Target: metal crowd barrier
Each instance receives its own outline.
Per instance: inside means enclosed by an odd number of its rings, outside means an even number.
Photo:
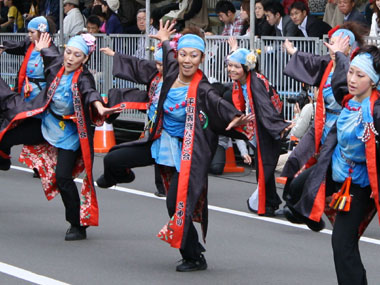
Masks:
[[[289,120],[293,117],[293,110],[292,106],[288,104],[286,98],[293,94],[298,94],[301,89],[300,83],[284,75],[282,71],[289,60],[290,56],[286,54],[282,46],[285,38],[277,37],[263,37],[260,39],[255,39],[255,49],[260,49],[259,66],[260,70],[269,80],[274,85],[284,101],[285,110],[284,117]],[[108,36],[98,34],[97,36],[97,46],[89,63],[89,68],[94,75],[97,89],[100,93],[107,93],[110,88],[145,88],[145,86],[137,85],[131,82],[114,78],[112,74],[113,58],[100,53],[99,48],[107,46],[120,53],[134,55],[137,47],[138,40],[144,36],[136,35],[112,35]],[[218,82],[225,83],[230,82],[225,63],[225,57],[229,52],[228,37],[218,36],[211,36],[206,38],[206,45],[205,60],[201,67],[205,74],[211,82]],[[17,56],[4,53],[1,55],[0,68],[0,73],[2,78],[9,84],[15,84],[15,79],[19,68],[23,60],[23,56]],[[328,50],[324,47],[323,42],[326,38],[322,40],[315,38],[300,38],[289,38],[300,51],[318,54],[327,54]],[[136,110],[131,110],[123,113],[120,117],[126,120],[139,121],[145,121],[145,114]],[[28,34],[6,34],[4,33],[0,35],[0,44],[5,40],[11,40],[22,41]],[[249,37],[238,37],[239,47],[244,47],[249,48]],[[369,44],[373,44],[380,45],[380,38],[365,38]],[[58,35],[55,35],[53,41],[58,43]],[[153,55],[153,51],[150,52],[151,59]]]

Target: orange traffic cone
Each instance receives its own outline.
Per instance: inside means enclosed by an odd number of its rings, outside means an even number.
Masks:
[[[226,151],[226,164],[225,162],[224,172],[228,173],[237,172],[244,172],[244,167],[238,167],[236,164],[235,156],[233,147],[229,147]]]
[[[97,127],[95,128],[94,141],[94,151],[97,153],[105,153],[107,152],[116,144],[114,132],[112,124],[109,124],[105,122],[104,123],[101,127]]]

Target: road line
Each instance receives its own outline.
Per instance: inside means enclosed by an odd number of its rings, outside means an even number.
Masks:
[[[256,214],[244,212],[226,208],[215,206],[210,205],[207,207],[211,210],[223,213],[225,213],[237,216],[259,220],[281,225],[308,230],[310,230],[306,225],[294,224],[287,221],[274,218],[265,217],[256,215]],[[151,193],[139,190],[118,186],[114,186],[108,189],[136,195],[163,200],[166,198],[164,197],[158,197]],[[380,245],[380,240],[372,238],[362,236],[360,241],[373,244]],[[27,172],[33,172],[32,170],[27,168],[15,166],[10,166],[14,169]],[[321,233],[331,235],[332,235],[332,231],[328,229],[325,229],[319,232]],[[74,180],[79,183],[83,183],[83,180],[78,178]]]
[[[48,277],[36,274],[30,271],[25,270],[2,262],[0,262],[0,272],[19,278],[36,284],[45,285],[70,285],[67,283],[65,283]]]

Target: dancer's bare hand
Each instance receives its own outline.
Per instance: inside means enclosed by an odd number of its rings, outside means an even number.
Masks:
[[[286,39],[283,44],[283,46],[288,54],[293,55],[297,50],[294,46],[292,42],[291,42],[287,39]]]
[[[249,164],[247,165],[251,165],[252,161],[252,159],[250,155],[248,154],[246,154],[242,156],[244,163]]]
[[[49,47],[51,43],[51,38],[49,34],[50,33],[44,32],[46,33],[41,33],[41,35],[38,41],[36,39],[35,44],[35,50],[39,52],[43,49]]]
[[[231,52],[233,52],[237,50],[238,48],[238,43],[236,37],[231,37],[233,36],[229,37],[228,42],[230,49]]]
[[[115,51],[114,51],[108,47],[104,47],[106,48],[100,48],[100,52],[102,52],[107,55],[110,56],[114,57],[113,56],[115,55]]]
[[[346,53],[349,48],[349,40],[350,40],[349,36],[343,37],[343,33],[338,36],[339,37],[334,37],[334,42],[330,43],[325,42],[324,45],[334,54],[339,51],[343,53]]]
[[[176,23],[175,21],[169,22],[171,21],[167,20],[164,26],[161,19],[159,22],[160,23],[160,27],[158,33],[154,35],[149,35],[151,38],[159,40],[161,42],[166,41],[164,40],[169,40],[171,35],[177,31],[174,28],[174,27]]]
[[[226,130],[230,130],[235,127],[242,125],[245,125],[251,121],[253,121],[255,119],[255,115],[251,114],[249,115],[243,115],[235,117],[229,124],[226,129]]]
[[[93,105],[96,109],[98,113],[101,117],[103,117],[117,113],[123,112],[122,111],[123,109],[119,107],[115,108],[110,108],[103,106],[103,105],[100,101],[96,101],[92,103],[94,104]]]
[[[287,132],[295,125],[292,121],[292,123],[284,129],[283,130],[280,135],[281,140],[285,135],[286,133],[287,135]]]

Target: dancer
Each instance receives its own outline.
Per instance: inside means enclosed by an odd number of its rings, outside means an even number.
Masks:
[[[316,221],[320,220],[324,211],[328,213],[329,218],[333,223],[332,244],[334,255],[335,268],[339,284],[367,284],[366,273],[361,260],[358,243],[360,237],[375,214],[377,209],[380,221],[378,156],[376,145],[380,128],[380,95],[377,89],[380,76],[380,50],[374,46],[364,46],[357,52],[350,64],[347,74],[348,93],[342,101],[343,108],[334,127],[330,131],[320,151],[320,155],[317,163],[294,179],[290,185],[291,191],[299,192],[301,188],[302,194],[293,211],[297,215]],[[332,86],[335,94],[336,88],[340,88],[333,79]],[[330,46],[331,50],[337,51],[337,60],[339,60],[338,50]],[[347,70],[337,68],[336,72],[346,72]],[[326,211],[326,201],[329,201],[329,206]]]
[[[284,210],[285,217],[294,222],[297,220],[291,215],[291,209],[289,210],[298,198],[289,193],[289,184],[298,171],[302,169],[308,168],[316,162],[321,146],[324,142],[331,128],[336,121],[342,108],[335,99],[331,84],[332,79],[336,65],[335,56],[332,52],[326,56],[319,56],[297,51],[287,39],[284,44],[286,49],[292,56],[284,71],[285,74],[295,79],[310,85],[319,85],[319,89],[314,124],[304,136],[300,142],[290,155],[288,160],[285,165],[281,176],[288,178],[284,189],[284,193],[283,197],[287,204]],[[330,44],[336,43],[341,46],[343,54],[348,55],[356,41],[360,46],[363,42],[360,26],[354,23],[346,23],[340,27],[336,27],[329,32]],[[306,224],[312,229],[318,231],[324,228],[324,223],[322,219],[318,224],[310,220],[305,220]],[[345,73],[335,74],[337,82],[343,83],[341,86],[343,93],[347,92],[347,86],[345,83]]]
[[[55,31],[55,24],[43,16],[33,18],[28,24],[28,36],[25,40],[20,42],[16,41],[6,40],[3,43],[3,47],[0,51],[1,54],[4,50],[7,54],[21,55],[25,56],[22,64],[18,73],[18,77],[16,78],[15,91],[19,93],[23,96],[25,101],[32,101],[46,85],[46,80],[44,74],[44,63],[40,51],[37,51],[35,46],[42,34],[47,33],[53,34]],[[57,53],[58,51],[57,47],[51,42],[48,48]]]
[[[148,92],[140,92],[137,90],[126,88],[120,89],[116,88],[109,90],[109,106],[118,107],[125,109],[130,109],[147,110],[148,122],[142,136],[149,135],[147,132],[149,128],[153,126],[156,117],[155,115],[161,90],[163,79],[162,73],[163,69],[162,48],[158,48],[154,55],[154,61],[147,60],[132,56],[117,53],[107,47],[99,50],[109,56],[113,56],[113,76],[136,83],[146,85]],[[159,197],[165,197],[168,190],[168,184],[163,182],[159,166],[155,163],[155,182],[157,190],[154,194]],[[108,185],[105,181],[102,175],[97,181],[97,185],[102,188],[107,188],[113,185]],[[117,182],[131,182],[135,179],[132,171],[131,176],[126,180]],[[116,119],[114,115],[112,119]]]
[[[235,131],[229,131],[234,127],[244,124],[252,120],[253,116],[244,116],[230,104],[218,95],[198,68],[204,58],[205,44],[199,29],[194,28],[186,30],[178,41],[177,51],[169,44],[169,36],[174,33],[173,27],[175,23],[162,25],[161,20],[159,32],[154,37],[162,42],[163,54],[163,82],[153,124],[146,139],[129,144],[118,145],[111,150],[104,159],[104,174],[102,178],[110,186],[128,178],[131,174],[130,168],[150,165],[154,163],[165,166],[169,183],[169,189],[167,197],[168,212],[171,219],[168,225],[164,227],[159,236],[173,247],[179,249],[183,259],[181,264],[176,267],[177,271],[183,272],[188,271],[203,270],[207,268],[207,263],[202,253],[205,249],[198,240],[198,235],[192,220],[201,222],[204,239],[207,231],[207,172],[217,145],[218,134],[224,134],[241,138],[245,136]],[[140,71],[140,76],[147,78],[153,78],[155,70],[150,74]]]
[[[1,89],[0,111],[4,118],[0,130],[0,170],[9,170],[11,163],[9,154],[13,145],[26,144],[20,157],[20,161],[25,163],[31,168],[37,168],[40,174],[43,188],[48,199],[52,199],[59,191],[61,195],[66,211],[66,220],[71,224],[65,236],[65,240],[78,240],[86,238],[86,228],[91,225],[98,226],[98,210],[96,196],[92,176],[93,147],[92,143],[93,131],[91,127],[91,117],[94,123],[99,123],[98,118],[120,111],[119,109],[111,109],[103,107],[101,96],[95,89],[94,79],[85,65],[95,45],[95,38],[88,34],[73,37],[69,40],[63,56],[48,48],[51,43],[51,37],[45,32],[36,43],[35,48],[42,55],[45,65],[45,73],[48,88],[43,89],[32,101],[25,102],[18,93],[11,91],[3,80],[0,80]],[[84,169],[86,174],[84,180],[80,198],[73,177],[79,175]]]
[[[290,123],[284,121],[282,113],[282,103],[273,87],[269,85],[268,80],[256,70],[256,55],[247,49],[239,48],[234,51],[227,59],[228,63],[228,71],[230,78],[234,81],[232,99],[234,104],[237,109],[248,114],[254,114],[256,120],[247,126],[250,134],[250,146],[255,149],[256,153],[255,157],[256,173],[258,184],[259,193],[258,210],[256,212],[260,215],[271,216],[275,216],[275,212],[279,207],[281,200],[276,191],[275,178],[274,173],[281,150],[280,139],[289,131],[292,126]],[[248,207],[252,212],[253,206],[254,195],[251,196],[247,201]]]

